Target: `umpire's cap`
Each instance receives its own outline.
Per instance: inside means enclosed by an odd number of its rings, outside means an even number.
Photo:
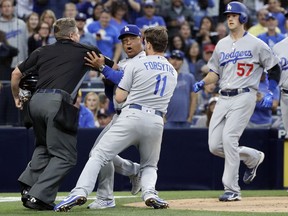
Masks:
[[[36,86],[38,81],[38,77],[39,78],[37,74],[30,74],[24,77],[20,80],[19,87],[24,90],[28,90],[31,91],[32,95],[36,90]]]
[[[135,25],[127,25],[125,26],[121,29],[120,34],[118,38],[120,40],[126,35],[131,35],[140,36],[141,38],[142,33],[141,35],[141,30]]]

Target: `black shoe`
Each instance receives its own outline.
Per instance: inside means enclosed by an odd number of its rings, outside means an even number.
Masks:
[[[54,205],[49,204],[45,203],[42,201],[34,197],[30,196],[29,197],[25,203],[22,204],[27,208],[38,210],[52,210],[54,209]]]
[[[28,193],[31,188],[32,187],[26,187],[28,188],[23,188],[21,192],[21,200],[23,203],[23,204],[27,201],[29,197]]]

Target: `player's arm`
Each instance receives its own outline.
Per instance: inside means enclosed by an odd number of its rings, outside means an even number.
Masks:
[[[189,115],[187,121],[191,123],[195,112],[197,107],[197,103],[198,95],[196,93],[192,92],[190,94],[190,104]]]
[[[128,95],[128,92],[125,90],[119,87],[117,87],[115,95],[115,101],[116,99],[117,103],[121,103],[125,101]]]
[[[275,66],[268,70],[269,87],[269,89],[272,93],[275,90],[280,80],[281,72],[281,68],[279,64],[276,64]]]
[[[111,68],[111,64],[109,65],[106,64],[106,61],[105,56],[101,55],[98,55],[94,52],[88,52],[87,55],[88,56],[83,58],[88,62],[84,64],[97,69],[105,76],[105,78],[109,80],[115,84],[118,85],[123,76],[123,71],[119,70],[114,70],[119,67],[118,66],[114,64],[113,67],[114,68]]]
[[[22,109],[22,104],[23,106],[22,102],[19,97],[19,84],[21,79],[23,75],[18,67],[16,67],[12,73],[11,76],[11,87],[12,93],[16,107],[20,109]]]
[[[219,79],[219,75],[215,72],[211,70],[210,70],[208,74],[200,81],[195,83],[193,86],[193,90],[195,93],[204,88],[204,85],[207,85],[212,83],[216,83]]]

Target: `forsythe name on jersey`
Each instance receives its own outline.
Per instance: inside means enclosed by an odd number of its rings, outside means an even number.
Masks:
[[[229,53],[221,52],[220,53],[220,66],[223,66],[230,62],[232,62],[234,64],[239,60],[244,59],[248,59],[253,57],[251,50],[238,51],[237,52],[235,48],[235,50]]]
[[[167,71],[173,74],[174,76],[174,69],[175,68],[171,67],[171,65],[159,62],[144,62],[144,66],[145,66],[147,71],[148,69],[155,70]]]

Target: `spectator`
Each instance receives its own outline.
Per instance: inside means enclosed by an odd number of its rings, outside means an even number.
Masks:
[[[141,0],[123,0],[127,5],[128,7],[128,9],[127,16],[128,14],[127,21],[130,24],[134,24],[137,17],[138,18],[140,16],[141,8]],[[104,8],[111,8],[112,3],[116,1],[117,0],[107,0],[104,4]]]
[[[87,19],[86,22],[85,31],[89,32],[88,31],[87,26],[91,24],[92,22],[97,21],[98,21],[102,12],[104,8],[102,4],[100,3],[96,3],[93,8],[93,12],[92,16]]]
[[[13,58],[13,57],[17,56],[18,52],[18,50],[17,48],[10,45],[9,44],[6,38],[6,34],[5,32],[0,30],[0,80],[10,80],[11,78],[11,74],[12,70],[11,65]]]
[[[128,24],[126,20],[127,20],[127,14],[128,8],[127,4],[123,1],[116,1],[112,3],[111,8],[111,17],[110,24],[116,28],[118,32],[118,34],[120,34],[120,30],[126,25]]]
[[[56,40],[54,36],[53,28],[53,24],[56,20],[56,17],[53,11],[51,10],[46,10],[41,14],[40,18],[40,22],[44,22],[48,23],[50,28],[50,32],[49,36],[48,43],[51,44],[55,42],[56,42]]]
[[[184,53],[179,50],[173,50],[169,58],[169,61],[178,73],[177,84],[172,97],[168,105],[166,116],[166,120],[165,127],[168,128],[189,128],[191,124],[194,113],[196,109],[197,101],[197,95],[193,91],[193,84],[195,83],[195,79],[193,75],[189,73],[180,73],[180,69],[183,63],[184,57]]]
[[[78,127],[81,128],[95,128],[95,125],[93,113],[86,107],[82,104],[82,91],[80,90],[79,89],[77,97],[76,101],[77,102],[73,105],[79,109],[79,116]]]
[[[207,66],[208,60],[210,59],[215,48],[215,45],[213,44],[206,44],[204,47],[203,51],[203,55],[202,59],[200,59],[196,62],[195,69],[195,78],[198,82],[199,81],[204,78],[209,71],[209,68]]]
[[[196,122],[194,126],[196,127],[207,128],[209,127],[210,121],[216,104],[218,100],[218,98],[219,97],[215,96],[209,99],[208,105],[206,110],[205,115],[201,115]]]
[[[98,110],[97,115],[97,120],[99,124],[99,128],[103,128],[107,126],[110,122],[111,121],[111,117],[106,109],[102,108]]]
[[[202,19],[204,16],[208,16],[208,8],[213,8],[214,6],[214,0],[204,0],[206,1],[200,0],[184,0],[184,3],[188,9],[189,8],[192,11],[194,20],[194,30],[195,32],[199,31],[201,24],[200,24]]]
[[[55,15],[55,20],[53,21],[56,21],[56,17],[58,19],[62,17],[66,2],[67,3],[71,1],[69,0],[60,0],[62,1],[56,0],[33,0],[33,11],[39,14],[42,14],[44,11],[49,10],[53,10],[53,14]]]
[[[263,72],[261,77],[257,94],[257,101],[256,106],[253,113],[247,126],[249,128],[269,128],[271,127],[273,122],[272,115],[273,111],[275,113],[279,104],[280,92],[279,87],[278,87],[272,92],[273,94],[273,103],[271,108],[264,108],[264,107],[260,105],[260,102],[263,97],[268,91],[269,83],[266,72]]]
[[[219,22],[216,27],[217,37],[217,41],[221,40],[222,39],[228,35],[228,30],[225,24],[221,22]]]
[[[186,45],[184,39],[180,34],[175,34],[177,35],[172,36],[169,41],[169,53],[170,53],[174,50],[180,50],[185,53],[186,49]]]
[[[94,1],[88,0],[90,1],[77,1],[76,5],[78,13],[84,13],[87,17],[88,18],[93,17],[93,13],[94,7],[99,1],[96,1],[92,0]]]
[[[188,47],[193,43],[196,41],[192,38],[191,31],[189,24],[190,23],[185,22],[181,25],[180,30],[180,32],[179,32],[183,39],[184,39],[186,47]]]
[[[263,8],[257,12],[257,17],[258,23],[249,28],[248,31],[251,34],[257,37],[260,34],[265,33],[267,32],[266,23],[266,17],[268,14],[269,13],[267,9]],[[279,34],[280,30],[277,26],[277,31]]]
[[[34,34],[28,38],[28,51],[29,55],[36,49],[42,46],[44,46],[48,44],[49,36],[50,32],[50,28],[48,23],[44,22],[41,22],[39,26],[37,28],[37,33]]]
[[[2,0],[0,3],[0,26],[1,30],[5,32],[7,41],[10,45],[18,49],[18,55],[14,57],[11,64],[11,68],[15,68],[18,63],[25,60],[28,56],[28,48],[27,44],[28,38],[27,28],[25,23],[23,20],[19,19],[14,15],[15,11],[13,0]]]
[[[137,18],[135,22],[136,25],[140,28],[143,33],[144,31],[144,30],[150,27],[159,26],[166,26],[166,24],[164,20],[161,16],[156,16],[155,14],[156,10],[156,6],[153,0],[145,0],[143,4],[143,16]]]
[[[71,2],[67,3],[66,3],[64,7],[63,17],[70,18],[75,18],[78,13],[77,8],[75,4]]]
[[[285,38],[285,35],[281,33],[277,33],[276,31],[277,23],[278,22],[276,18],[272,13],[268,13],[267,17],[266,15],[266,20],[267,24],[266,25],[268,29],[269,30],[265,33],[261,33],[263,34],[258,35],[258,38],[265,42],[271,49],[276,43],[277,43]]]
[[[104,92],[101,92],[98,94],[99,98],[99,109],[104,109],[106,112],[109,108],[109,102],[110,102],[108,98],[105,94]]]
[[[96,37],[98,47],[103,53],[103,54],[111,59],[113,59],[114,62],[118,62],[119,59],[121,54],[122,49],[120,41],[118,39],[118,33],[117,29],[110,24],[111,14],[107,11],[105,10],[101,13],[99,21],[96,21],[90,24],[87,28],[90,33],[95,35]]]
[[[84,106],[85,106],[93,113],[95,125],[97,127],[99,127],[99,124],[97,118],[97,113],[99,109],[99,96],[94,92],[88,92],[84,98]]]
[[[166,23],[169,35],[170,38],[179,32],[181,26],[184,22],[188,22],[191,30],[192,32],[194,24],[193,18],[193,14],[192,11],[185,6],[183,2],[183,0],[172,0],[172,4],[170,9],[166,11],[166,12],[164,15],[164,19]]]
[[[24,20],[27,20],[28,16],[33,12],[33,1],[31,0],[17,0],[17,17]],[[15,0],[15,4],[16,4],[16,0]]]
[[[195,76],[196,70],[196,63],[201,57],[200,50],[198,42],[194,41],[196,42],[193,43],[187,48],[185,62],[186,60],[189,68],[189,72]]]
[[[79,31],[80,39],[80,43],[92,46],[96,46],[97,44],[96,39],[93,35],[88,32],[85,32],[84,28],[86,24],[86,18],[87,20],[86,14],[82,13],[78,13],[75,18],[77,27]]]
[[[39,15],[37,13],[33,12],[27,17],[26,22],[26,24],[28,32],[28,37],[29,37],[36,33],[38,31],[36,30],[39,24]]]
[[[281,32],[281,33],[285,34],[286,33],[285,24],[285,18],[284,13],[285,15],[286,11],[285,9],[281,7],[281,2],[278,0],[268,0],[268,5],[267,10],[273,14],[273,16],[275,16],[278,21],[278,26]]]
[[[196,40],[199,44],[202,51],[205,44],[212,44],[216,45],[216,44],[218,41],[218,37],[214,27],[213,22],[211,18],[207,16],[206,16],[202,18],[199,31],[196,35]]]
[[[198,115],[202,115],[206,113],[208,103],[209,103],[210,98],[214,97],[215,96],[215,92],[216,86],[213,82],[213,84],[205,85],[203,90],[202,90],[198,92],[197,103],[197,107],[196,114]]]

